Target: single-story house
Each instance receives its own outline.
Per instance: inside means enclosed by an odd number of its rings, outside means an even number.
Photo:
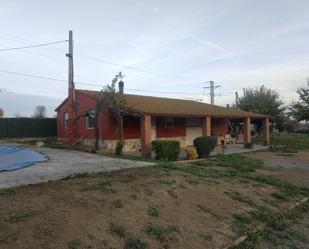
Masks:
[[[263,121],[264,144],[269,144],[269,116],[259,114],[199,102],[186,100],[147,96],[127,94],[123,94],[123,82],[120,91],[124,97],[123,108],[129,110],[123,119],[123,133],[125,144],[124,151],[141,151],[144,157],[150,157],[151,153],[151,141],[157,139],[169,139],[178,140],[181,145],[189,145],[193,143],[194,138],[199,136],[222,135],[228,134],[229,130],[229,121],[237,119],[242,121],[244,125],[243,133],[244,143],[251,143],[251,120],[258,119]],[[93,144],[95,137],[95,133],[92,119],[84,115],[94,110],[99,93],[96,91],[80,90],[73,87],[69,89],[69,96],[56,108],[58,123],[58,139],[66,141],[71,144],[78,140],[88,145]],[[112,112],[105,108],[98,122],[99,127],[100,147],[107,149],[111,149],[115,147],[117,142],[117,121]]]

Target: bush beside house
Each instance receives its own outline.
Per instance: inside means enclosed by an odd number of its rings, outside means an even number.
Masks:
[[[209,157],[211,152],[215,147],[217,143],[217,138],[214,136],[210,136],[206,137],[198,137],[194,139],[193,143],[195,147],[198,154],[199,158],[205,158]]]
[[[155,158],[156,160],[173,161],[177,160],[178,156],[180,152],[180,145],[179,141],[169,140],[155,140],[153,141],[152,142],[152,147],[155,152]]]

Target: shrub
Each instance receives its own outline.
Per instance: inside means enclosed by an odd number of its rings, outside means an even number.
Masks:
[[[193,143],[195,147],[198,154],[199,158],[204,158],[209,157],[210,153],[215,147],[217,143],[217,141],[216,137],[212,136],[207,136],[209,137],[198,137],[194,139]]]
[[[198,155],[195,147],[190,145],[191,146],[188,146],[185,148],[186,154],[189,160],[194,160],[198,158]]]
[[[309,129],[303,129],[299,130],[296,130],[295,133],[304,134],[309,134]]]
[[[124,144],[124,142],[122,141],[118,141],[115,149],[115,154],[118,155],[122,155]]]
[[[143,242],[141,240],[135,239],[129,239],[125,241],[124,249],[146,249],[147,247],[147,245]]]
[[[254,146],[253,143],[244,143],[244,148],[247,149],[253,149]]]
[[[173,161],[177,160],[177,158],[180,152],[180,144],[178,141],[168,140],[154,140],[156,141],[152,141],[152,147],[155,152],[156,156],[156,160]]]
[[[111,233],[117,235],[121,238],[122,238],[126,237],[127,231],[123,226],[113,223],[110,224]]]

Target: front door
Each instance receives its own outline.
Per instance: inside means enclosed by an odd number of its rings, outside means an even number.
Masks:
[[[193,140],[197,137],[198,137],[202,136],[203,132],[202,131],[202,127],[186,127],[186,145],[193,145]]]

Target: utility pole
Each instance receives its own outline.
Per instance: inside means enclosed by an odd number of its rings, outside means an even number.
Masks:
[[[212,101],[210,101],[212,105],[214,105],[215,89],[221,86],[219,85],[214,85],[214,81],[210,81],[205,83],[209,83],[211,85],[208,87],[203,87],[203,89],[207,89],[209,88],[210,90],[210,94],[209,94],[210,96],[210,100]]]
[[[212,81],[210,81],[210,92],[211,104],[214,105],[214,94],[215,96],[214,87],[214,82]]]
[[[74,90],[74,82],[73,77],[74,79],[73,61],[73,32],[71,31],[69,31],[69,41],[68,39],[69,44],[69,48],[68,54],[65,55],[68,57],[68,78],[69,92],[69,96],[70,94],[70,88],[73,88]]]
[[[67,139],[69,144],[73,144],[74,143],[75,135],[75,121],[74,123],[75,115],[75,92],[74,79],[73,58],[73,32],[69,31],[68,49],[68,53],[66,55],[68,58],[68,128],[68,135]]]

